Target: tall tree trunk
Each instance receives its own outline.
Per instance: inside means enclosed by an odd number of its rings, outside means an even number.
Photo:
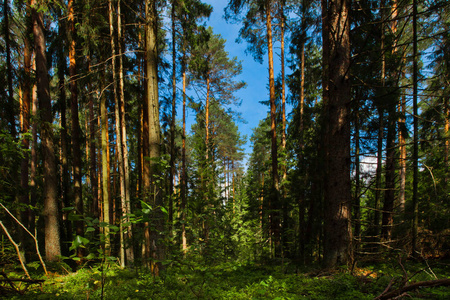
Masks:
[[[122,204],[122,210],[123,222],[130,224],[129,215],[131,212],[130,187],[130,166],[129,166],[127,141],[126,122],[125,103],[124,88],[123,51],[123,43],[124,43],[122,31],[121,1],[119,0],[117,6],[117,22],[118,42],[119,74],[119,93],[120,115],[121,144],[122,146],[124,181],[125,189],[125,198]],[[132,229],[131,225],[127,225],[125,229],[125,233],[126,239],[125,244],[126,260],[127,264],[133,263],[134,259],[134,252],[132,242]]]
[[[380,232],[380,228],[381,204],[381,182],[382,172],[383,150],[384,123],[384,109],[380,106],[378,107],[379,115],[379,123],[377,145],[377,165],[375,175],[376,176],[375,181],[375,197],[374,212],[373,229],[373,233],[374,239],[378,239]]]
[[[354,209],[354,222],[355,226],[354,233],[355,239],[359,245],[361,241],[361,199],[360,192],[361,194],[360,165],[360,125],[359,102],[359,97],[357,96],[355,103],[355,164],[355,184]]]
[[[391,87],[387,92],[389,97],[388,102],[388,129],[386,147],[386,159],[385,192],[382,221],[382,237],[386,242],[391,240],[395,199],[396,165],[395,167],[396,156],[395,146],[396,138],[396,130],[397,120],[396,109],[398,105],[398,99],[396,95],[395,96]],[[396,16],[395,1],[391,10],[389,20],[389,28],[394,35],[396,31]],[[397,85],[393,88],[398,88],[398,71],[394,71],[388,75],[394,83],[395,81]],[[394,44],[391,51],[394,57],[396,51],[397,43],[397,39],[395,39]]]
[[[15,121],[15,110],[13,88],[13,73],[11,59],[11,50],[9,18],[9,0],[4,0],[3,6],[4,26],[4,38],[6,54],[7,83],[8,85],[8,96],[6,104],[7,104],[6,111],[6,118],[10,124],[10,131],[11,135],[15,138],[17,137],[17,133]]]
[[[28,134],[30,130],[31,110],[32,92],[31,73],[31,65],[32,49],[30,40],[28,36],[32,29],[28,26],[26,28],[27,35],[24,39],[24,49],[23,64],[24,80],[21,88],[23,92],[22,94],[21,117],[22,115],[21,132],[23,134]],[[21,186],[22,192],[20,201],[23,207],[28,207],[30,203],[29,182],[29,163],[30,159],[28,151],[30,147],[30,139],[26,138],[22,140],[22,147],[25,151],[21,164]],[[31,211],[27,208],[21,213],[20,218],[25,227],[29,229],[34,224],[30,224],[30,215]],[[22,232],[21,244],[25,245],[25,236]],[[27,14],[29,17],[29,6],[27,6]]]
[[[271,8],[272,10],[271,0],[266,0],[265,4],[266,14],[266,25],[268,49],[269,77],[270,103],[271,129],[271,151],[272,173],[272,197],[270,212],[271,210],[271,234],[273,235],[274,251],[275,256],[281,256],[280,229],[280,220],[279,211],[280,197],[279,186],[278,163],[278,152],[276,132],[276,124],[275,83],[274,78],[273,55],[272,26]]]
[[[280,23],[281,30],[280,34],[281,46],[280,52],[282,84],[281,88],[282,112],[282,123],[281,146],[281,150],[283,154],[282,176],[281,193],[282,197],[283,213],[283,217],[282,234],[281,238],[282,242],[282,252],[283,256],[289,256],[288,249],[288,239],[287,235],[288,229],[288,213],[287,192],[285,185],[287,179],[286,156],[286,120],[285,97],[285,59],[284,55],[285,51],[285,40],[284,42],[285,28],[284,1],[282,0],[280,3]]]
[[[101,93],[100,96],[101,97],[100,102],[101,126],[101,136],[102,158],[102,192],[103,222],[107,225],[103,229],[103,233],[105,237],[104,251],[106,256],[109,256],[111,252],[111,241],[109,232],[110,232],[109,224],[111,223],[110,220],[109,184],[110,178],[109,153],[108,125],[108,116],[106,100],[106,96]]]
[[[187,189],[186,166],[186,54],[184,49],[183,54],[182,66],[183,96],[183,100],[182,123],[182,160],[181,183],[181,227],[182,245],[182,249],[185,254],[187,248],[186,225],[186,212],[187,200],[186,193]]]
[[[89,131],[89,141],[90,163],[89,172],[91,180],[92,196],[91,211],[93,219],[99,219],[99,200],[98,189],[97,166],[97,156],[96,143],[98,140],[97,134],[96,132],[98,120],[98,114],[96,118],[94,111],[94,100],[92,95],[88,95],[88,103],[89,115],[88,119]],[[91,63],[90,56],[87,57],[88,70],[91,75],[91,71]],[[91,83],[88,83],[88,90],[92,91],[92,87]]]
[[[52,116],[46,53],[46,49],[43,18],[43,13],[36,10],[36,0],[31,1],[33,21],[33,33],[35,42],[36,62],[36,72],[37,86],[41,124],[41,133],[40,137],[44,164],[43,168],[44,184],[44,205],[45,233],[45,245],[46,259],[49,261],[58,261],[61,254],[58,208],[57,197],[56,159],[54,151],[52,124]]]
[[[395,133],[396,117],[395,112],[396,107],[395,103],[390,103],[389,106],[390,106],[388,114],[388,130],[386,146],[386,163],[385,186],[384,204],[383,207],[381,234],[384,241],[390,241],[391,237],[393,221],[393,214],[395,195],[395,139],[396,131]]]
[[[412,232],[412,249],[413,255],[416,255],[416,251],[418,250],[418,228],[419,224],[418,197],[418,126],[418,71],[417,30],[417,1],[413,0],[413,70],[412,78],[413,82],[413,150],[413,188],[412,203],[413,209]]]
[[[353,258],[351,222],[351,193],[350,170],[350,127],[349,112],[351,96],[350,91],[349,71],[350,63],[350,50],[349,29],[350,25],[349,14],[349,0],[331,0],[328,4],[329,31],[330,49],[328,82],[329,88],[328,118],[329,128],[327,134],[329,151],[327,157],[327,179],[325,185],[325,205],[324,250],[324,265],[332,269],[340,264],[350,264]]]
[[[205,110],[205,132],[206,136],[205,140],[206,148],[206,159],[208,165],[209,151],[209,120],[210,92],[210,82],[209,73],[207,73],[206,76],[206,91]]]
[[[173,211],[174,191],[175,165],[175,145],[176,105],[176,86],[177,82],[176,77],[176,28],[175,24],[176,20],[175,9],[177,4],[177,0],[172,0],[171,16],[172,28],[172,111],[170,133],[170,170],[169,185],[170,183],[169,192],[169,220],[170,232],[172,235],[173,219]]]
[[[67,57],[65,56],[63,47],[58,47],[58,78],[59,100],[61,119],[61,131],[60,135],[61,151],[61,195],[63,207],[70,207],[73,205],[70,201],[70,176],[69,165],[70,147],[68,147],[68,143],[69,139],[67,131],[67,105],[65,84],[66,62]],[[64,241],[72,240],[72,222],[68,219],[69,211],[64,211],[62,215],[62,229],[61,236]],[[60,39],[63,40],[66,38],[66,28],[64,20],[61,15],[59,20],[58,29],[58,34]],[[62,244],[64,253],[68,255],[69,249],[65,243]]]
[[[72,143],[73,159],[73,176],[74,182],[73,189],[74,203],[77,215],[83,216],[82,179],[82,162],[80,136],[80,128],[78,112],[78,91],[77,87],[76,40],[74,5],[74,0],[68,0],[68,21],[70,38],[69,39],[69,71],[70,81],[71,103]],[[84,228],[82,219],[75,222],[76,235],[80,236],[84,236]],[[77,248],[77,254],[80,258],[83,254],[83,248]]]
[[[400,166],[399,179],[398,211],[402,216],[405,212],[406,196],[406,161],[407,157],[406,148],[406,138],[407,134],[406,123],[406,96],[401,94],[400,102],[398,106],[398,113],[399,117],[398,124],[398,131],[399,153],[400,158],[399,161]],[[396,33],[398,9],[397,0],[394,0],[391,11],[392,19],[394,20],[393,31],[394,35]],[[406,74],[404,67],[401,76],[404,81]],[[406,51],[403,55],[402,60],[405,60]]]
[[[124,168],[123,159],[122,135],[120,119],[120,105],[117,84],[116,59],[116,49],[114,31],[114,8],[112,0],[108,0],[109,27],[110,35],[111,55],[112,57],[111,62],[111,66],[113,89],[115,120],[116,148],[116,154],[119,176],[121,213],[121,218],[126,212],[126,204]],[[124,229],[122,220],[121,219],[119,223],[120,231],[120,258],[121,266],[125,267],[126,260],[125,255]]]
[[[152,271],[154,275],[158,275],[162,268],[162,262],[165,254],[163,245],[164,215],[161,209],[163,205],[163,201],[157,181],[160,174],[158,174],[158,163],[157,161],[160,157],[160,133],[158,92],[157,47],[157,35],[158,27],[156,5],[154,1],[147,0],[145,5],[146,21],[146,43],[145,47],[146,57],[146,64],[145,68],[146,74],[146,92],[148,105],[149,133],[149,147],[150,169],[150,194],[148,199],[153,207],[154,231],[147,227],[150,239],[150,248],[152,260]]]

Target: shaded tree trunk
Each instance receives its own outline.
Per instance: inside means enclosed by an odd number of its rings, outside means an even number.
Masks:
[[[3,4],[4,37],[6,56],[7,83],[8,87],[8,99],[7,97],[5,116],[10,124],[10,131],[11,135],[15,138],[17,137],[17,133],[15,121],[15,107],[14,103],[13,82],[13,73],[11,59],[11,48],[9,18],[9,0],[4,0]]]
[[[21,87],[22,91],[21,117],[22,121],[21,126],[21,134],[28,134],[30,131],[32,97],[31,66],[32,62],[31,60],[33,51],[31,45],[30,39],[26,36],[24,39],[24,48],[23,65],[24,79]],[[24,208],[30,204],[29,177],[29,166],[30,156],[28,151],[30,147],[30,138],[26,138],[22,140],[22,147],[25,151],[21,164],[21,184],[22,192],[20,201]],[[34,228],[34,221],[30,222],[31,210],[27,208],[23,210],[20,216],[20,220],[26,228],[31,229],[32,225]],[[22,231],[21,241],[22,245],[25,245],[25,233]],[[31,31],[31,29],[27,24],[26,29],[28,36]],[[27,6],[27,14],[29,17],[29,6]]]
[[[417,1],[413,0],[413,70],[412,78],[413,82],[413,155],[412,159],[413,167],[413,185],[412,206],[413,210],[412,231],[412,250],[414,256],[417,250],[418,244],[418,227],[419,223],[418,198],[418,129],[418,71],[417,30]]]
[[[349,0],[332,0],[328,2],[327,16],[329,20],[329,34],[330,47],[328,84],[329,88],[328,103],[328,120],[329,125],[327,135],[328,142],[327,165],[327,179],[325,185],[325,210],[324,245],[324,265],[329,268],[333,268],[341,264],[350,264],[353,258],[352,247],[351,214],[351,193],[350,170],[350,128],[349,111],[351,98],[349,77],[348,73],[350,65],[350,50],[349,29],[350,25],[349,14]]]
[[[32,0],[31,2],[33,21],[33,33],[35,42],[36,64],[36,76],[39,106],[41,121],[41,133],[40,137],[44,164],[43,168],[44,184],[44,209],[43,213],[45,222],[45,245],[46,259],[49,261],[58,261],[61,254],[59,222],[57,196],[56,159],[54,151],[52,124],[52,115],[47,64],[45,39],[43,17],[43,13],[36,10],[36,1]]]
[[[74,10],[74,0],[68,0],[68,11],[69,41],[69,70],[70,82],[71,104],[71,114],[72,136],[73,166],[73,190],[74,204],[77,214],[81,216],[84,214],[82,192],[82,159],[81,155],[80,130],[78,111],[78,95],[77,80],[76,45],[75,17]],[[75,224],[76,235],[84,236],[84,226],[82,220],[77,220]],[[83,248],[77,248],[77,256],[79,257],[83,256]]]

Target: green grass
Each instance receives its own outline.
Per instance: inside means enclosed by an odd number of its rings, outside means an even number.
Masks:
[[[306,269],[298,273],[293,266],[277,266],[259,265],[252,263],[225,263],[209,266],[196,261],[184,261],[176,263],[172,263],[160,277],[153,277],[147,269],[121,269],[114,265],[105,266],[103,270],[98,266],[84,268],[74,273],[62,275],[54,274],[48,277],[42,287],[36,285],[29,287],[24,296],[11,293],[5,296],[9,299],[100,299],[103,292],[103,299],[229,299],[237,300],[242,299],[372,299],[379,295],[388,285],[392,278],[397,278],[396,282],[401,282],[403,271],[400,265],[390,264],[368,265],[355,269],[353,276],[345,268],[338,272],[322,274]],[[434,274],[440,278],[450,278],[450,266],[440,262],[429,268],[421,264],[405,264],[408,274],[415,274],[410,282],[434,279]],[[450,299],[450,287],[421,289],[408,293],[413,299]],[[32,278],[42,277],[37,270]]]

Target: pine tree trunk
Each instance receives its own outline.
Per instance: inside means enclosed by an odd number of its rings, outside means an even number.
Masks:
[[[417,1],[413,0],[413,70],[412,78],[413,82],[413,159],[413,190],[412,201],[413,211],[412,234],[412,249],[413,255],[416,255],[416,251],[418,250],[418,228],[419,224],[418,197],[418,126],[418,71],[417,30]]]
[[[103,229],[103,233],[105,237],[105,243],[104,248],[105,256],[109,256],[111,252],[111,241],[109,231],[110,218],[109,185],[110,176],[109,153],[108,124],[108,115],[105,95],[101,95],[100,103],[101,123],[101,135],[102,157],[102,208],[103,222],[107,225]]]
[[[15,121],[15,109],[13,87],[13,73],[11,59],[11,44],[10,37],[9,14],[9,0],[4,0],[3,6],[4,30],[4,39],[6,54],[6,67],[7,73],[8,95],[8,99],[6,103],[7,105],[5,113],[6,113],[6,118],[10,124],[10,130],[11,136],[15,138],[17,137],[17,133]]]
[[[49,261],[58,261],[61,254],[58,208],[56,165],[56,159],[54,149],[52,123],[52,115],[47,64],[43,16],[42,12],[36,11],[36,1],[31,1],[33,20],[33,33],[35,42],[36,62],[36,74],[38,97],[41,122],[41,133],[40,137],[44,163],[43,167],[44,185],[43,194],[44,192],[44,209],[43,213],[45,222],[45,245],[46,259]]]
[[[99,204],[98,189],[97,166],[97,158],[96,141],[98,141],[96,130],[97,129],[96,125],[98,122],[94,112],[94,100],[92,95],[89,95],[88,100],[89,118],[88,116],[89,134],[89,141],[90,163],[89,172],[91,180],[92,196],[91,211],[93,219],[99,219]],[[89,55],[87,58],[88,70],[91,75],[91,71],[91,61]],[[91,83],[88,83],[88,90],[92,90],[92,86]]]
[[[22,96],[21,115],[22,122],[21,127],[21,134],[28,134],[30,131],[31,109],[32,94],[31,93],[32,88],[31,77],[31,63],[32,51],[30,39],[25,36],[24,41],[23,71],[24,73],[24,81],[21,87],[23,92]],[[24,156],[21,163],[21,184],[22,192],[20,201],[24,208],[30,204],[29,181],[29,163],[30,159],[28,151],[30,147],[30,139],[26,138],[22,140],[22,149],[24,149]],[[30,226],[35,225],[30,223],[30,216],[31,212],[28,208],[23,210],[19,218],[26,228],[31,229]],[[23,232],[21,241],[22,245],[25,245],[25,236]],[[31,28],[27,27],[25,32],[29,33],[31,32]],[[27,5],[27,15],[29,15],[29,8]]]
[[[67,58],[64,54],[63,47],[58,47],[58,81],[59,97],[61,124],[60,142],[61,144],[61,195],[63,207],[70,207],[73,205],[70,201],[70,177],[69,164],[70,148],[68,144],[69,139],[67,131],[67,112],[66,114],[67,107],[65,83],[66,65],[66,60]],[[62,215],[62,226],[61,235],[63,240],[66,241],[72,240],[72,224],[68,217],[70,211],[64,211]],[[60,17],[58,27],[58,35],[61,40],[65,39],[66,35],[66,28],[64,18]],[[64,242],[62,245],[64,253],[68,253],[68,247]]]
[[[170,183],[169,192],[169,220],[170,232],[172,235],[173,219],[173,211],[174,191],[175,165],[175,142],[176,108],[176,86],[177,82],[176,77],[176,31],[175,20],[176,22],[175,10],[177,3],[175,0],[172,0],[171,18],[172,26],[172,111],[170,133],[170,170],[169,185]]]
[[[125,107],[124,84],[123,55],[123,42],[121,6],[121,1],[119,0],[117,6],[117,24],[119,57],[119,82],[120,124],[122,144],[123,168],[124,174],[125,196],[124,202],[122,206],[123,221],[129,224],[129,214],[131,213],[130,184],[130,169],[128,157],[129,155],[127,144],[126,118]],[[128,225],[125,229],[126,243],[125,251],[127,264],[133,263],[134,259],[134,252],[132,242],[132,226]]]
[[[74,11],[74,0],[68,0],[68,22],[70,35],[69,42],[69,71],[70,81],[71,103],[72,143],[73,157],[73,174],[74,184],[73,188],[74,204],[77,214],[83,216],[84,212],[83,208],[82,187],[82,159],[81,155],[80,130],[78,111],[78,91],[77,87],[76,42],[75,20]],[[82,219],[75,222],[76,235],[80,236],[84,236],[84,227]],[[83,256],[83,248],[79,247],[77,250],[78,257]]]
[[[330,48],[328,84],[329,88],[328,118],[329,126],[327,134],[329,151],[327,157],[327,180],[325,184],[325,208],[324,247],[324,265],[329,268],[333,268],[341,264],[350,264],[353,258],[351,222],[351,193],[350,170],[350,119],[349,112],[351,96],[350,91],[349,71],[350,63],[350,52],[349,29],[350,25],[349,14],[349,0],[333,0],[328,3],[329,31]]]
[[[281,256],[281,252],[280,245],[281,247],[280,234],[280,213],[279,209],[280,199],[278,165],[278,150],[276,132],[276,124],[275,83],[274,78],[273,55],[272,26],[271,8],[272,10],[271,0],[266,0],[265,8],[266,10],[266,26],[267,34],[268,52],[269,74],[270,104],[271,128],[271,151],[272,173],[272,198],[270,210],[272,215],[271,218],[271,234],[273,235],[274,251],[274,257]]]
[[[186,222],[187,218],[186,217],[187,195],[186,194],[187,187],[186,189],[187,182],[186,173],[186,55],[184,50],[183,55],[182,67],[183,95],[183,107],[182,116],[183,120],[182,129],[182,160],[181,183],[181,223],[182,249],[184,253],[187,251]]]
[[[150,192],[148,200],[153,208],[154,231],[149,229],[150,247],[152,261],[151,266],[153,274],[158,276],[163,267],[162,262],[165,254],[163,245],[162,234],[164,230],[164,215],[161,209],[163,205],[163,199],[161,195],[159,186],[157,182],[159,174],[157,161],[160,157],[160,136],[158,91],[157,50],[157,33],[158,27],[156,5],[154,1],[147,0],[145,5],[146,19],[146,43],[145,47],[146,57],[146,90],[148,106],[149,132],[149,147],[150,169]]]
[[[123,217],[126,212],[126,198],[124,170],[124,165],[123,161],[124,157],[123,153],[121,123],[119,96],[117,85],[116,58],[116,49],[114,31],[114,8],[112,0],[109,0],[108,3],[110,40],[111,50],[111,66],[113,89],[113,95],[115,104],[114,106],[115,124],[116,146],[116,155],[119,177],[120,197],[121,217]],[[123,223],[121,219],[119,223],[120,231],[120,262],[122,267],[125,267],[126,260],[125,255],[125,244]],[[118,210],[114,209],[112,210],[115,212]]]
[[[281,193],[282,197],[283,213],[282,234],[281,238],[282,242],[282,253],[284,257],[289,256],[287,231],[288,233],[288,220],[289,222],[288,213],[287,192],[285,185],[287,179],[286,156],[286,120],[285,97],[285,59],[284,55],[285,51],[285,45],[284,41],[285,29],[284,1],[280,1],[281,37],[280,35],[281,43],[280,55],[281,65],[281,70],[282,84],[281,88],[282,104],[282,126],[281,145],[281,149],[283,157],[282,174],[282,182],[281,187],[282,191]]]

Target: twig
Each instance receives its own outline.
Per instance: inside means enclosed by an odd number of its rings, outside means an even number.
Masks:
[[[40,253],[38,244],[37,235],[37,231],[35,226],[35,232],[34,236],[16,217],[1,203],[0,204],[0,205],[24,230],[32,237],[35,242],[36,251],[42,266],[46,275],[48,275],[48,274],[45,263],[44,262]]]
[[[0,222],[0,226],[2,227],[6,234],[9,239],[14,246],[16,250],[19,260],[24,271],[28,278],[31,279],[31,278],[22,259],[22,257],[20,253],[20,250],[18,245],[12,238],[9,233],[7,229],[3,224],[1,220]]]

